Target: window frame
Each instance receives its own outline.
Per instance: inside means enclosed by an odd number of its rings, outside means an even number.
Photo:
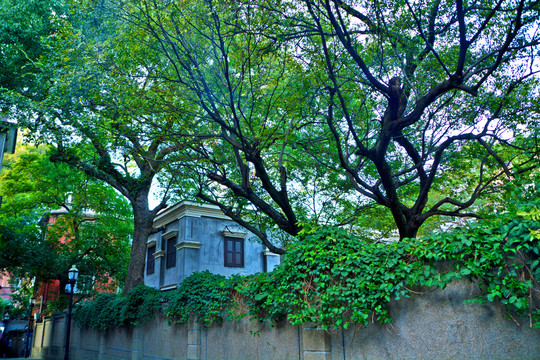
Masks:
[[[177,259],[176,250],[177,237],[175,236],[170,238],[166,239],[165,244],[166,242],[165,257],[165,268],[168,269],[176,267]]]
[[[225,236],[224,239],[224,266],[227,267],[239,268],[243,268],[245,264],[245,249],[244,242],[245,244],[244,238]],[[239,251],[235,251],[235,246],[231,250],[229,245],[233,243],[241,245]],[[237,254],[239,254],[241,259],[240,263],[236,263],[235,259]],[[232,257],[232,262],[227,262],[227,254],[232,254],[231,259]]]
[[[151,275],[155,273],[155,259],[154,254],[156,250],[156,246],[154,244],[153,246],[149,246],[147,249],[146,269],[146,275]]]

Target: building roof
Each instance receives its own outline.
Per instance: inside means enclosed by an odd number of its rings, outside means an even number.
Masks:
[[[231,220],[229,217],[224,214],[218,206],[206,204],[201,204],[184,200],[163,210],[155,217],[153,225],[155,228],[166,225],[180,218],[187,216],[200,218],[201,217],[209,217],[218,219]]]

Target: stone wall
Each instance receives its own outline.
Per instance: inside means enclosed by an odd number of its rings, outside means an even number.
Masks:
[[[444,290],[425,290],[426,293],[392,303],[389,308],[393,321],[387,325],[370,324],[364,327],[356,326],[346,330],[328,333],[310,325],[295,326],[285,323],[272,327],[247,320],[228,322],[204,330],[195,323],[169,326],[165,319],[156,319],[143,327],[131,329],[119,329],[105,333],[90,329],[81,328],[74,324],[70,354],[72,359],[104,360],[121,359],[141,360],[145,359],[220,360],[294,359],[305,360],[402,359],[540,359],[540,329],[531,329],[527,319],[509,319],[500,305],[463,304],[463,300],[475,297],[476,285],[463,281],[456,281]],[[37,326],[32,358],[39,354],[46,359],[62,359],[64,350],[62,343],[66,329],[63,318],[52,318]]]

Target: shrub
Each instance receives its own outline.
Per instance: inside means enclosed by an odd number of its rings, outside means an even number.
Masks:
[[[120,321],[123,326],[132,325],[139,325],[143,324],[147,321],[153,319],[156,313],[158,313],[161,307],[161,294],[160,290],[150,287],[141,285],[136,287],[123,298],[120,314]]]
[[[138,286],[125,296],[110,293],[102,294],[92,300],[83,302],[77,306],[74,315],[74,319],[81,324],[86,326],[103,330],[107,330],[118,327],[130,325],[141,325],[152,318],[159,310],[161,303],[161,294],[159,290],[145,286]]]
[[[235,288],[247,298],[249,314],[267,320],[279,321],[286,313],[291,324],[315,323],[324,329],[346,327],[352,323],[366,324],[370,318],[375,318],[384,323],[390,321],[385,305],[392,299],[398,299],[408,295],[405,285],[412,276],[418,279],[430,276],[432,269],[420,263],[411,261],[410,253],[411,245],[408,241],[389,244],[374,244],[360,240],[340,229],[334,228],[320,228],[302,232],[302,239],[290,247],[283,263],[271,274],[254,276]]]
[[[107,330],[121,326],[120,313],[123,306],[124,298],[114,294],[103,294],[92,300],[83,302],[77,306],[73,316],[74,319],[82,325],[103,330]]]
[[[224,314],[229,307],[231,294],[233,287],[236,278],[226,279],[224,276],[212,274],[208,271],[195,273],[185,279],[176,290],[173,291],[168,297],[167,316],[171,322],[182,323],[186,322],[191,318],[196,318],[197,321],[204,326],[208,326],[212,323],[218,323],[222,322]]]

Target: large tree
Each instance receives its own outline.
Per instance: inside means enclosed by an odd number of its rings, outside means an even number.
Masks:
[[[92,177],[107,183],[128,199],[133,209],[134,225],[130,262],[125,287],[126,292],[143,282],[144,265],[147,239],[152,230],[153,220],[157,213],[166,206],[168,196],[165,184],[157,205],[151,208],[149,201],[152,184],[166,163],[170,154],[183,148],[182,144],[169,142],[150,121],[166,125],[170,120],[165,109],[160,109],[153,99],[162,95],[153,90],[151,82],[145,80],[152,71],[151,54],[147,65],[143,62],[131,63],[130,55],[146,52],[142,46],[124,49],[125,41],[120,23],[112,21],[117,8],[114,4],[64,1],[60,10],[41,4],[49,11],[47,16],[39,20],[52,23],[48,36],[40,36],[38,42],[43,50],[28,60],[32,65],[21,76],[31,77],[32,95],[17,87],[5,85],[2,92],[4,103],[3,111],[18,121],[20,126],[30,128],[32,141],[52,144],[56,147],[50,154],[51,161],[66,163]],[[20,52],[25,52],[21,44],[14,44]]]
[[[15,89],[26,96],[33,98],[40,98],[43,94],[35,88],[40,85],[35,82],[35,74],[39,65],[35,63],[46,50],[44,44],[41,40],[49,36],[57,30],[57,23],[51,20],[51,13],[62,14],[62,1],[48,0],[30,0],[26,1],[8,0],[0,0],[0,52],[2,60],[0,64],[0,91],[3,92],[8,89]],[[1,102],[2,110],[10,103]],[[2,97],[0,101],[6,100]]]
[[[306,16],[308,26],[306,47],[319,50],[312,58],[322,61],[327,77],[327,111],[325,119],[338,151],[340,167],[346,172],[357,191],[390,210],[401,237],[414,237],[422,224],[430,217],[440,215],[459,217],[477,216],[473,205],[478,198],[493,189],[496,181],[504,176],[508,178],[537,166],[536,138],[539,109],[535,95],[538,91],[538,64],[535,58],[540,40],[538,1],[490,1],[465,3],[461,1],[425,1],[414,3],[406,1],[381,2],[304,1],[301,16]],[[468,173],[460,185],[448,190],[450,178]]]
[[[192,166],[200,183],[199,197],[220,206],[231,217],[249,227],[240,210],[254,208],[292,236],[300,230],[299,221],[309,219],[331,199],[340,211],[349,211],[349,219],[356,219],[356,211],[373,203],[388,209],[400,237],[415,237],[420,227],[433,216],[478,217],[477,200],[496,191],[504,180],[537,167],[538,67],[536,56],[540,39],[538,1],[490,1],[467,3],[460,1],[385,2],[303,1],[250,1],[235,3],[207,0],[161,2],[148,0],[127,5],[125,18],[144,34],[145,41],[163,60],[154,80],[162,86],[174,86],[185,102],[193,104],[198,125],[173,135],[179,138],[204,134],[215,141],[200,142],[195,150],[198,156]],[[272,250],[279,252],[257,226],[252,228]],[[359,206],[341,206],[341,199],[353,200],[356,191]],[[310,190],[318,194],[311,209],[306,209]],[[192,158],[177,160],[185,167]]]
[[[174,113],[184,114],[187,108],[190,116],[176,119],[181,131],[161,130],[173,140],[188,143],[189,151],[178,153],[169,169],[172,174],[179,168],[195,183],[193,195],[207,202],[217,205],[229,216],[258,235],[269,249],[277,253],[285,252],[280,245],[271,241],[265,230],[273,224],[286,233],[296,235],[301,228],[300,221],[327,221],[358,208],[347,196],[347,186],[337,173],[327,172],[325,166],[304,153],[305,144],[323,141],[325,134],[319,129],[325,124],[316,116],[320,92],[314,72],[304,69],[289,48],[276,47],[267,39],[242,28],[257,20],[247,11],[237,4],[196,1],[163,3],[149,1],[127,4],[123,15],[132,32],[131,41],[143,42],[160,62],[152,76],[153,83],[176,96],[162,99],[164,104]],[[267,34],[273,30],[269,25]]]

